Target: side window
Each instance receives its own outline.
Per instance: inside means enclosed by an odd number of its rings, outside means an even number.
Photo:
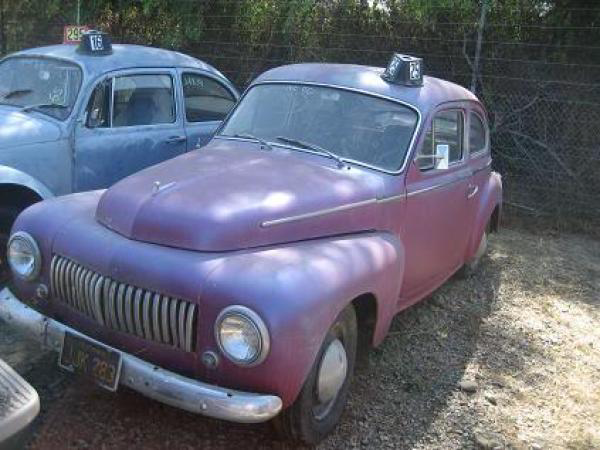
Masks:
[[[115,78],[114,87],[113,116],[113,127],[170,123],[175,122],[175,108],[173,83],[170,75],[158,74],[154,75],[140,75],[124,76]]]
[[[110,109],[111,87],[111,79],[100,82],[96,87],[95,87],[90,98],[87,109],[87,113],[86,126],[89,128],[106,128],[110,127]]]
[[[486,150],[486,129],[483,121],[479,115],[474,112],[470,113],[469,138],[469,151],[471,155],[481,152]]]
[[[464,121],[462,112],[456,110],[440,111],[435,116],[430,127],[426,132],[422,147],[419,152],[417,162],[418,165],[421,170],[427,170],[435,167],[435,149],[438,144],[445,144],[449,146],[449,162],[453,163],[461,160],[463,155],[463,145]]]
[[[219,121],[224,119],[235,103],[235,99],[231,93],[220,83],[208,77],[192,73],[183,73],[182,80],[186,116],[187,122]]]

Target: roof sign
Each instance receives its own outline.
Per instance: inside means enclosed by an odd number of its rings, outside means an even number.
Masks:
[[[385,71],[382,75],[383,79],[391,83],[417,87],[423,85],[423,59],[397,53],[394,53]]]
[[[112,44],[109,35],[106,33],[95,30],[89,30],[82,35],[78,50],[79,52],[91,55],[106,55],[112,53]]]
[[[78,44],[81,40],[82,35],[90,29],[87,25],[65,25],[63,31],[63,44]]]

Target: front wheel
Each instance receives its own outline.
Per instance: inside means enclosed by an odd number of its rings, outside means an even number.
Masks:
[[[346,403],[349,389],[354,370],[357,345],[357,323],[355,311],[352,305],[348,305],[338,316],[326,335],[312,368],[296,401],[274,420],[276,428],[283,437],[301,441],[312,445],[318,443],[330,433],[338,423]]]

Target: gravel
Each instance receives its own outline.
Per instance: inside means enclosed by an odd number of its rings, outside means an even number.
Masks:
[[[383,345],[369,353],[368,364],[358,369],[343,418],[335,433],[319,445],[320,449],[357,448],[441,449],[492,448],[600,448],[600,297],[600,242],[578,236],[538,236],[522,231],[506,229],[490,238],[490,252],[476,275],[467,279],[453,278],[429,298],[397,316]],[[75,448],[213,448],[266,448],[289,449],[303,448],[276,438],[269,425],[238,425],[196,416],[147,399],[124,388],[115,395],[58,371],[55,354],[32,358],[38,351],[16,339],[7,347],[4,327],[0,326],[0,357],[18,362],[16,367],[41,393],[42,412],[30,449]]]

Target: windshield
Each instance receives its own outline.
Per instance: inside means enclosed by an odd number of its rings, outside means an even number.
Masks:
[[[78,66],[61,60],[24,57],[15,57],[4,60],[0,65],[0,104],[6,104],[18,107],[26,107],[26,111],[35,110],[54,117],[63,120],[69,115],[77,97],[81,82],[82,74]]]
[[[253,136],[278,145],[288,145],[321,153],[325,150],[339,157],[389,171],[396,171],[401,167],[416,127],[418,116],[413,109],[395,102],[368,95],[335,88],[298,84],[262,84],[250,89],[224,126],[220,134],[226,136]]]

